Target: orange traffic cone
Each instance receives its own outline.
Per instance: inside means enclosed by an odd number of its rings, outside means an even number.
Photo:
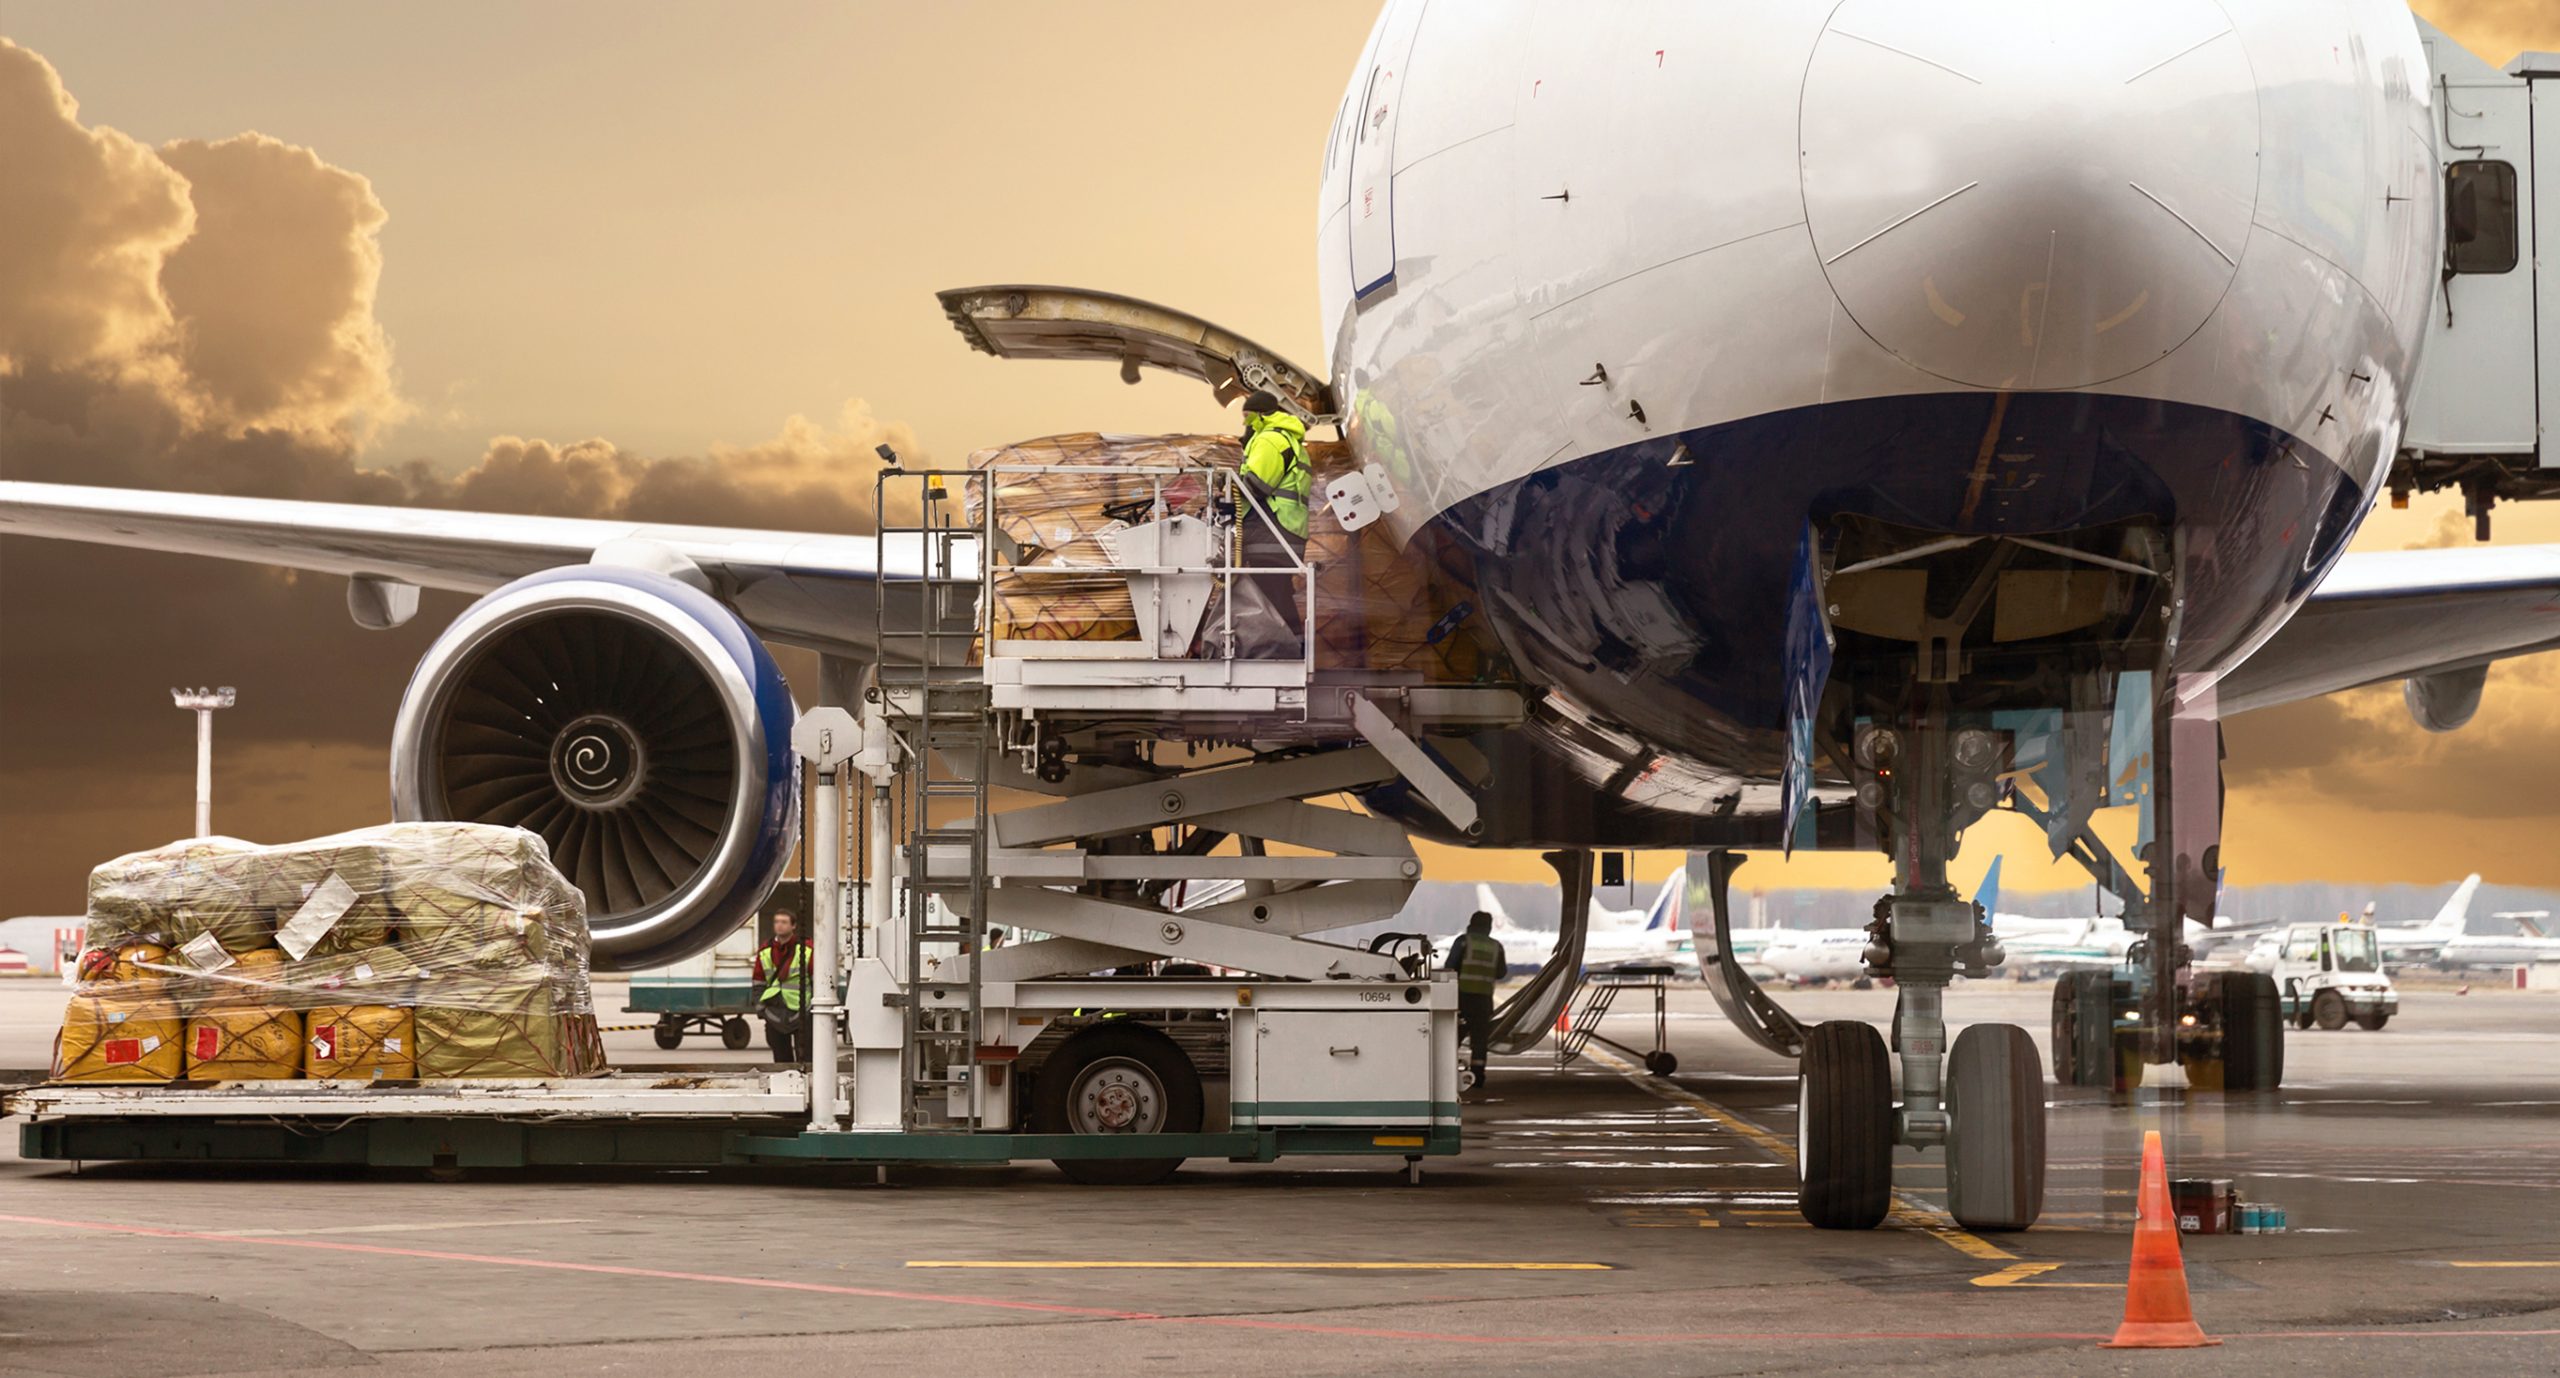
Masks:
[[[2146,1130],[2124,1319],[2107,1348],[2186,1348],[2219,1345],[2221,1341],[2207,1337],[2194,1320],[2183,1267],[2178,1228],[2171,1207],[2159,1132]]]

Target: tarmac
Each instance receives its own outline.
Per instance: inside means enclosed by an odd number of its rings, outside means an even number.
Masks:
[[[1549,1048],[1502,1059],[1466,1111],[1465,1151],[1406,1186],[1397,1159],[1194,1164],[1158,1188],[1078,1188],[1045,1164],[974,1170],[794,1170],[503,1172],[438,1183],[413,1174],[30,1162],[15,1158],[15,1122],[0,1122],[0,1374],[684,1372],[701,1376],[900,1369],[1054,1374],[1825,1373],[1856,1364],[1914,1373],[2560,1373],[2560,995],[2413,988],[2387,1030],[2292,1034],[2285,1091],[2272,1095],[2054,1090],[2045,1222],[2024,1234],[1970,1235],[1945,1219],[1936,1162],[1906,1154],[1894,1219],[1870,1234],[1807,1229],[1793,1208],[1794,1083],[1789,1063],[1747,1046],[1696,987],[1670,995],[1671,1078],[1649,1077],[1606,1048],[1560,1071]],[[2165,1354],[2098,1350],[2121,1314],[2135,1162],[2144,1128],[2163,1130],[2174,1176],[2226,1177],[2290,1215],[2286,1235],[2187,1237],[2185,1257],[2198,1318],[2221,1347]],[[47,980],[0,980],[0,1081],[43,1064],[62,990]],[[1951,993],[1955,1021],[2010,1019],[2043,1038],[2050,986],[1993,981]],[[672,1054],[627,1029],[607,1038],[620,1066],[751,1062],[697,1037]],[[1883,990],[1781,994],[1801,1018],[1888,1018],[1893,995]],[[1631,992],[1605,1032],[1641,1050],[1652,1026]]]

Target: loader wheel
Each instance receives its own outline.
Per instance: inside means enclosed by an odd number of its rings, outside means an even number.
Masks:
[[[663,1015],[652,1030],[653,1041],[661,1050],[674,1050],[681,1046],[685,1033],[684,1021],[675,1015]]]
[[[1807,1036],[1801,1057],[1798,1091],[1799,1210],[1806,1222],[1823,1229],[1873,1229],[1885,1219],[1891,1190],[1894,1105],[1888,1053],[1883,1038],[1872,1026],[1856,1021],[1830,1021],[1815,1026]]]
[[[1034,1088],[1031,1120],[1036,1133],[1100,1136],[1199,1132],[1205,1106],[1200,1079],[1188,1056],[1167,1035],[1143,1025],[1115,1021],[1089,1028],[1062,1043],[1039,1070]],[[1182,1158],[1071,1157],[1053,1160],[1068,1179],[1091,1185],[1144,1185],[1162,1181],[1179,1168]]]
[[[2334,990],[2322,990],[2315,995],[2311,1003],[2312,1021],[2323,1031],[2334,1032],[2343,1028],[2347,1021],[2347,1013],[2344,999]]]
[[[722,1022],[720,1033],[722,1044],[727,1050],[738,1051],[748,1049],[752,1040],[752,1031],[745,1018],[731,1017]]]

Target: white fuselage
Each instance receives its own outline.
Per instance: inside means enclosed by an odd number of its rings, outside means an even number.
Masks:
[[[2437,157],[2419,32],[2400,0],[2155,0],[2055,5],[2019,0],[1776,0],[1743,6],[1631,0],[1602,7],[1388,0],[1352,79],[1324,157],[1316,241],[1329,370],[1354,445],[1403,489],[1400,532],[1441,524],[1473,554],[1485,615],[1514,659],[1570,712],[1632,733],[1664,756],[1613,791],[1635,806],[1772,808],[1777,603],[1805,523],[1869,508],[1930,531],[2091,529],[2136,512],[2172,525],[2190,571],[2179,667],[2211,675],[2270,637],[2340,552],[2394,451],[2438,266]]]

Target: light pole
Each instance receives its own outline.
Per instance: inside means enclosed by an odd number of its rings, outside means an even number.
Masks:
[[[198,726],[195,822],[195,837],[211,836],[211,763],[212,713],[216,710],[231,707],[237,701],[234,687],[225,686],[220,688],[172,688],[171,692],[176,706],[196,713]]]

